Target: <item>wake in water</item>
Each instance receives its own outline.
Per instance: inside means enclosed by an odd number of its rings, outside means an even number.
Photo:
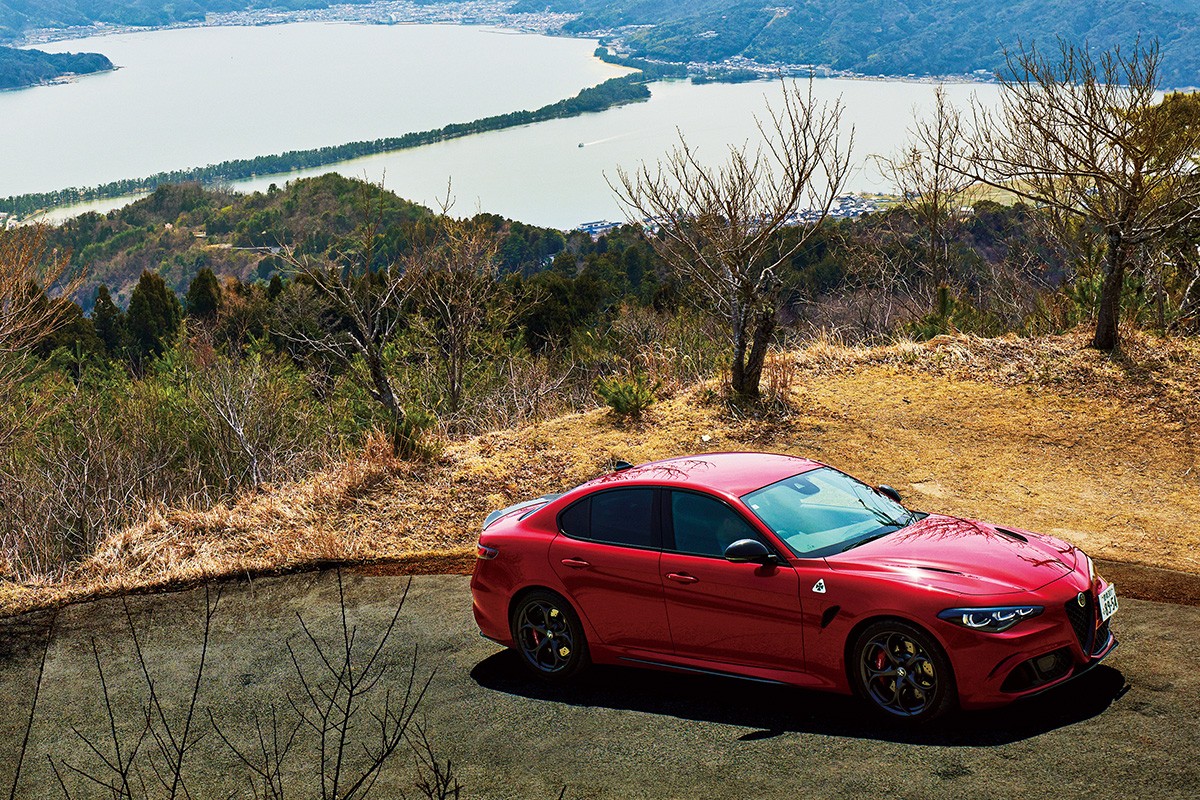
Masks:
[[[597,140],[588,142],[580,142],[578,146],[581,148],[609,142],[631,136],[639,131],[631,131],[628,132]]]

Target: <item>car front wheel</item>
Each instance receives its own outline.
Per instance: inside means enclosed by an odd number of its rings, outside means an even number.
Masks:
[[[579,618],[569,604],[561,597],[549,591],[535,591],[523,596],[514,609],[511,622],[513,639],[525,665],[540,678],[551,681],[565,680],[577,673],[589,663],[587,644]]]
[[[870,625],[859,636],[853,649],[853,674],[858,692],[879,711],[891,716],[914,722],[931,720],[953,707],[956,695],[953,675],[948,659],[934,638],[916,626],[897,620],[885,620]]]

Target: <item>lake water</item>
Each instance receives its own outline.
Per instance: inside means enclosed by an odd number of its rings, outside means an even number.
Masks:
[[[330,23],[299,23],[273,26],[188,28],[94,37],[42,45],[49,52],[94,51],[106,54],[121,69],[64,84],[0,93],[0,196],[88,185],[232,159],[395,135],[551,103],[627,71],[594,59],[595,41],[541,36],[479,27],[443,25],[362,25]]]
[[[763,116],[769,101],[779,105],[783,87],[777,82],[694,85],[684,81],[652,83],[652,100],[597,113],[484,134],[337,164],[339,173],[384,181],[387,187],[402,196],[429,204],[444,194],[450,179],[460,214],[481,210],[532,223],[568,229],[586,221],[623,218],[607,179],[615,179],[618,165],[630,171],[645,159],[657,159],[678,143],[680,131],[709,163],[718,163],[732,146],[758,137],[754,115]],[[814,96],[831,103],[840,97],[845,107],[843,121],[846,135],[853,129],[855,170],[845,187],[847,192],[889,192],[893,188],[882,179],[871,155],[892,155],[903,143],[915,109],[932,108],[934,86],[915,82],[822,79],[814,81]],[[988,85],[947,85],[950,100],[965,105],[974,91],[990,102],[997,96],[998,88]],[[263,190],[279,177],[256,179],[233,184],[242,190]],[[330,171],[330,166],[295,175],[316,175]]]
[[[125,68],[65,85],[0,94],[0,133],[10,145],[0,155],[0,195],[91,184],[240,157],[394,135],[550,103],[624,71],[591,57],[595,42],[458,26],[374,26],[306,23],[259,28],[204,28],[120,35],[53,44],[52,50],[98,50]],[[234,185],[246,191],[329,170],[384,183],[399,195],[431,205],[452,181],[457,213],[492,212],[531,223],[570,228],[584,221],[621,218],[607,181],[619,165],[629,168],[667,152],[681,130],[707,160],[720,160],[728,147],[757,137],[754,119],[783,91],[777,82],[696,85],[676,80],[652,84],[652,100],[589,115],[516,128],[343,163],[289,176],[264,177]],[[888,191],[869,156],[892,153],[903,144],[914,110],[932,107],[934,85],[918,82],[824,79],[813,82],[817,98],[843,101],[846,130],[854,126],[856,171],[847,188],[851,191]],[[999,94],[993,85],[948,85],[950,100],[965,105],[973,93],[990,105]],[[89,210],[107,210],[124,201],[100,201]]]

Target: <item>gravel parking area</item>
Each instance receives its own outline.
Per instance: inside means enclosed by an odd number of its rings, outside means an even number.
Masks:
[[[1200,625],[1200,608],[1123,598],[1114,625],[1122,644],[1105,664],[1064,688],[999,711],[959,715],[919,732],[878,724],[851,699],[743,682],[628,668],[596,668],[571,688],[548,689],[526,678],[512,654],[479,637],[471,617],[467,579],[462,576],[416,576],[387,650],[398,662],[389,680],[399,689],[416,647],[418,679],[433,676],[419,713],[439,758],[452,760],[468,798],[555,798],[566,785],[567,797],[632,798],[706,797],[821,798],[852,796],[925,797],[1117,797],[1196,798],[1200,785],[1195,749],[1200,737],[1200,679],[1194,665],[1192,634]],[[131,620],[168,719],[182,717],[200,653],[205,591],[105,600],[70,606],[58,612],[18,797],[62,796],[46,759],[92,771],[101,769],[80,734],[101,742],[108,726],[96,668],[99,659],[122,732],[136,730],[147,693],[132,649]],[[315,663],[297,615],[321,643],[336,642],[341,630],[336,575],[324,572],[226,584],[215,614],[197,717],[204,732],[185,769],[194,797],[251,796],[241,770],[211,728],[209,713],[235,743],[253,740],[253,712],[265,718],[273,704],[283,717],[302,688],[288,652],[289,641],[302,666]],[[7,791],[21,742],[49,613],[0,620],[0,790]],[[362,647],[385,629],[409,578],[347,574],[343,578],[348,616]],[[301,733],[283,770],[293,796],[320,795],[308,742]],[[376,784],[375,797],[414,796],[415,757],[404,746]],[[98,796],[94,786],[76,796]]]

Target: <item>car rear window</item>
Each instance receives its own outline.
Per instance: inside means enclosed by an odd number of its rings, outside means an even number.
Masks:
[[[658,546],[653,522],[654,490],[638,488],[607,491],[592,495],[566,509],[559,517],[560,529],[569,537],[642,548],[654,548]]]

